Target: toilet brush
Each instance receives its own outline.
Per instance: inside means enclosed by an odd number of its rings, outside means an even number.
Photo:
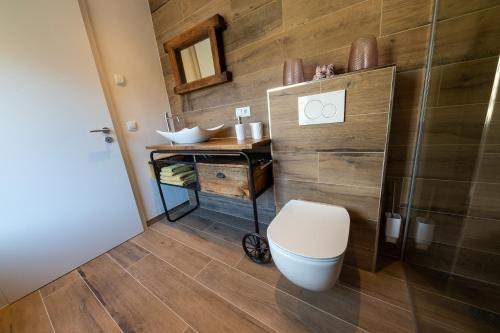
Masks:
[[[392,201],[391,212],[385,212],[386,217],[385,236],[386,242],[396,244],[398,240],[400,232],[401,224],[401,216],[393,211],[395,211],[396,185],[396,183],[394,182],[392,197]]]

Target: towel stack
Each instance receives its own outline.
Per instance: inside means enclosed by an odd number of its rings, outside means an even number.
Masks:
[[[192,167],[192,166],[184,164],[176,164],[168,166],[161,168],[160,177],[160,181],[163,183],[174,185],[182,186],[186,186],[195,182],[196,182],[196,175]]]

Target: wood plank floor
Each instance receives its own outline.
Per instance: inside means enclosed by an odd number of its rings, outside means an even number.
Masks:
[[[159,222],[143,233],[18,301],[0,310],[0,333],[80,332],[499,332],[500,317],[496,311],[497,303],[491,294],[482,296],[470,291],[459,295],[457,281],[446,284],[440,277],[407,267],[398,262],[388,263],[376,274],[344,266],[339,281],[331,290],[321,293],[310,292],[296,287],[283,277],[273,265],[256,265],[244,256],[240,244],[242,235],[251,228],[246,220],[214,214],[200,210],[197,214],[186,217],[177,223]]]

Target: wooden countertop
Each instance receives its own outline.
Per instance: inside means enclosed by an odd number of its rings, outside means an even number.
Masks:
[[[155,150],[175,151],[192,150],[206,151],[213,150],[226,150],[231,151],[252,150],[258,147],[264,146],[270,143],[271,140],[268,138],[263,138],[259,140],[250,139],[250,138],[245,139],[245,141],[239,142],[234,138],[214,138],[205,142],[193,144],[164,144],[150,145],[146,146],[146,149]]]

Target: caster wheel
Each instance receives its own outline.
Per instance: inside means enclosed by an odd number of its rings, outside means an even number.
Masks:
[[[242,245],[245,252],[248,257],[253,261],[260,264],[264,264],[270,262],[271,258],[271,255],[268,243],[264,237],[257,233],[249,233],[244,236],[242,241]]]

